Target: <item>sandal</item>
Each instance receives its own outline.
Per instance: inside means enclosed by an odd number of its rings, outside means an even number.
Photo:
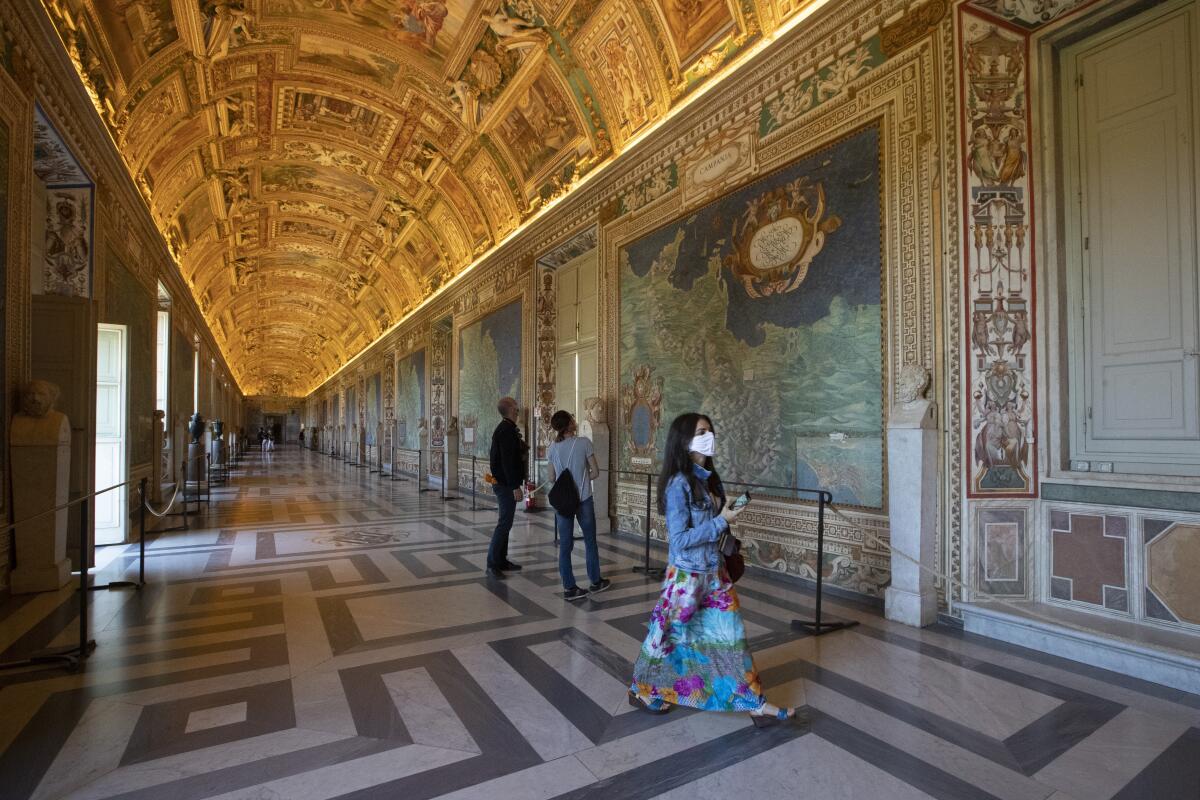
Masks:
[[[632,691],[628,691],[628,702],[632,706],[648,713],[658,715],[664,714],[670,711],[671,706],[660,698],[654,698],[649,701],[644,700],[640,695],[636,694]]]
[[[769,704],[765,703],[757,710],[749,712],[751,718],[755,726],[759,728],[771,727],[792,721],[796,718],[796,708],[778,708],[775,713],[771,713],[764,711]]]

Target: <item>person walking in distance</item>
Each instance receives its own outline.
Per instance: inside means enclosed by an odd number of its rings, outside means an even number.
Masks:
[[[566,601],[576,601],[609,588],[611,582],[601,576],[596,531],[596,516],[592,488],[592,481],[600,475],[590,438],[578,436],[576,421],[570,413],[560,409],[551,417],[550,424],[557,434],[557,440],[548,447],[549,479],[552,483],[569,471],[578,491],[579,504],[574,513],[567,515],[556,510],[556,529],[559,540],[559,570]],[[586,591],[577,586],[571,560],[574,524],[577,518],[584,538],[586,568],[591,585]]]
[[[493,490],[496,495],[498,507],[498,521],[491,538],[487,559],[486,575],[503,580],[505,571],[521,570],[521,566],[508,560],[508,544],[517,504],[522,498],[528,467],[528,445],[523,439],[516,422],[519,417],[519,407],[515,398],[505,397],[498,400],[497,409],[501,419],[492,436],[489,456],[491,473],[494,479]]]
[[[724,489],[714,466],[715,436],[711,419],[698,413],[678,415],[669,428],[658,486],[658,511],[665,516],[668,539],[668,566],[659,600],[651,614],[649,629],[636,662],[628,696],[629,704],[652,713],[665,713],[675,704],[704,710],[749,713],[756,726],[776,725],[794,719],[795,709],[778,707],[766,701],[746,638],[738,597],[718,548],[718,541],[742,511],[736,504],[727,504]]]

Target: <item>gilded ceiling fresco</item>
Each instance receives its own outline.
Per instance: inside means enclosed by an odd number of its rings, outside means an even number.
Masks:
[[[560,196],[753,44],[805,5],[794,0],[119,0],[42,0],[71,58],[128,165],[241,386],[248,394],[304,395],[556,196]]]

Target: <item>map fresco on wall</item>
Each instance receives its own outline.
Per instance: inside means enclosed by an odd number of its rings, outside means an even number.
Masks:
[[[499,420],[495,405],[500,397],[511,396],[520,399],[522,347],[521,302],[517,301],[501,308],[481,320],[463,328],[459,336],[459,392],[458,413],[463,440],[460,453],[468,457],[471,453],[485,458],[489,451],[491,434]],[[466,441],[468,428],[474,432],[474,444]]]
[[[358,408],[356,392],[356,388],[352,386],[346,390],[345,421],[347,436],[349,437],[354,433],[359,422],[358,415]]]
[[[880,153],[878,129],[865,128],[637,239],[620,250],[620,456],[625,469],[656,471],[670,422],[679,412],[701,411],[713,418],[717,436],[717,466],[725,479],[764,484],[829,489],[836,502],[878,508],[883,502]]]
[[[367,379],[366,386],[366,432],[366,444],[373,446],[377,444],[377,427],[381,419],[382,395],[381,373],[376,373]]]
[[[422,348],[399,360],[396,371],[397,380],[395,413],[397,429],[397,446],[414,450],[420,448],[419,421],[425,414],[425,352]]]

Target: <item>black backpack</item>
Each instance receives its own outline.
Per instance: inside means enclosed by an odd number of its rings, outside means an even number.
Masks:
[[[555,481],[547,496],[552,507],[560,514],[567,517],[573,516],[577,511],[581,503],[578,488],[570,469],[563,469],[556,477]],[[574,445],[573,441],[571,452],[573,454]]]

